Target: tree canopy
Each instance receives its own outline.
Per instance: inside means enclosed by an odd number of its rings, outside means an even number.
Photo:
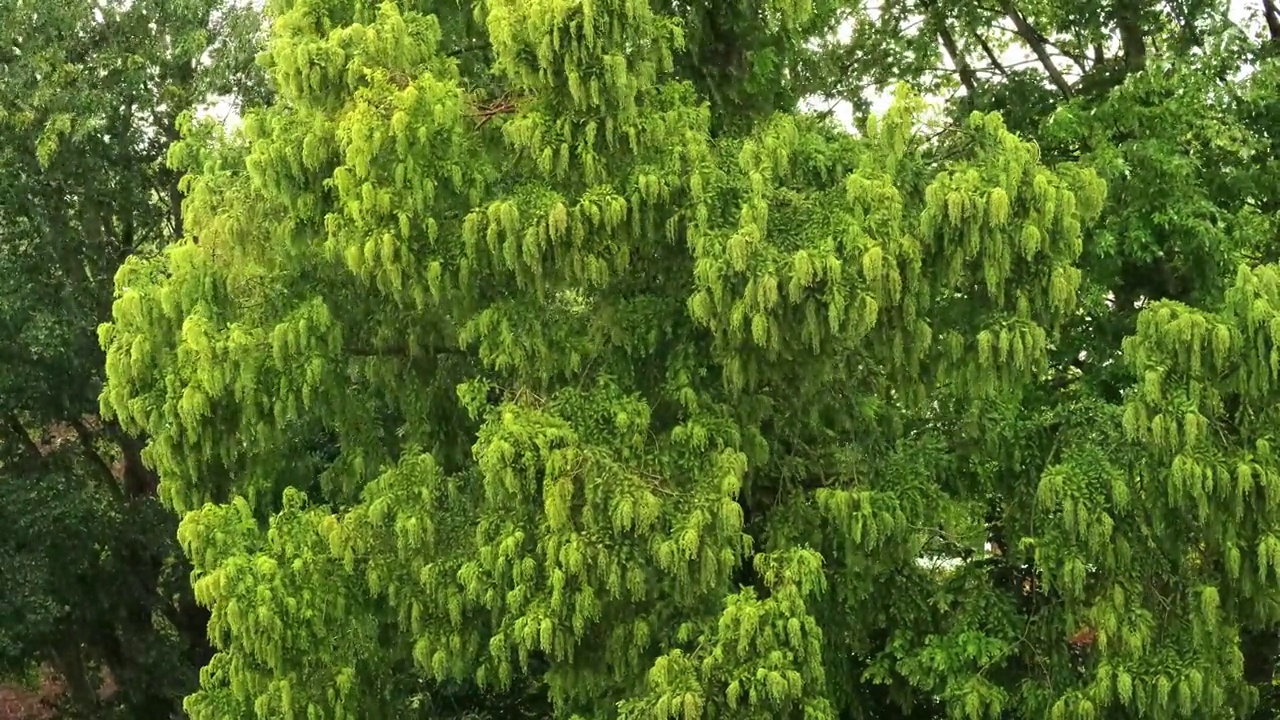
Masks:
[[[271,0],[272,34],[260,59],[273,89],[232,131],[187,115],[169,158],[184,174],[181,239],[124,261],[100,341],[106,352],[102,416],[145,438],[162,500],[183,517],[178,533],[216,651],[185,707],[191,719],[439,717],[461,698],[464,712],[568,719],[859,718],[1242,718],[1268,711],[1280,609],[1280,466],[1275,428],[1280,366],[1280,268],[1276,264],[1277,13],[1264,2],[1261,32],[1237,25],[1225,3],[1124,0],[1102,3],[888,0],[875,10],[840,0],[397,0]],[[884,113],[855,104],[855,129],[802,102],[816,96],[848,101],[903,83]],[[1017,67],[1005,53],[1015,43],[1034,61]]]

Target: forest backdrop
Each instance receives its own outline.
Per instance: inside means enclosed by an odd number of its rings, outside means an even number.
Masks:
[[[15,684],[56,672],[65,718],[619,718],[991,719],[1274,718],[1280,612],[1280,209],[1280,12],[1271,0],[1249,6],[1204,0],[886,0],[875,6],[841,0],[270,0],[264,9],[218,0],[7,0],[0,3],[0,652],[0,675]],[[230,126],[199,111],[214,101],[238,114]]]

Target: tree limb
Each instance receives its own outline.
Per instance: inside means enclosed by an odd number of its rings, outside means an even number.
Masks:
[[[935,30],[958,74],[960,81],[970,95],[976,95],[978,91],[976,75],[947,25],[945,17],[939,13],[931,0],[926,0],[921,4],[929,16],[930,20],[935,26]]]
[[[117,428],[117,439],[123,454],[122,482],[126,497],[133,498],[155,495],[158,487],[158,478],[153,470],[145,465],[141,455],[145,442],[141,439],[129,434],[121,428]]]
[[[1280,42],[1280,10],[1278,10],[1274,0],[1262,0],[1264,15],[1268,28],[1270,40],[1274,43]]]
[[[469,52],[486,51],[491,49],[491,42],[487,41],[477,41],[465,44],[450,50],[445,53],[445,57],[458,57]]]
[[[984,54],[992,65],[993,68],[1003,76],[1007,77],[1008,73],[1006,68],[1001,62],[991,46],[982,35],[978,34],[977,39],[978,43]]]
[[[85,457],[95,467],[102,477],[103,482],[114,498],[119,501],[125,501],[126,497],[114,473],[111,468],[94,446],[93,441],[95,436],[82,420],[74,419],[71,423],[76,432]]]
[[[1117,0],[1112,8],[1113,19],[1120,37],[1126,70],[1131,74],[1141,72],[1146,66],[1146,43],[1140,17],[1141,9],[1137,2],[1130,0]]]
[[[5,417],[5,423],[9,430],[15,437],[28,460],[36,461],[43,455],[15,413],[8,413]]]
[[[1017,33],[1028,45],[1036,57],[1054,85],[1065,98],[1071,98],[1072,90],[1065,77],[1053,61],[1048,51],[1043,37],[1027,20],[1011,0],[1001,0],[1001,9],[1013,22]]]

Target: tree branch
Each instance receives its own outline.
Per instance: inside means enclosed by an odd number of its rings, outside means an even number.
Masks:
[[[82,420],[76,419],[71,422],[76,432],[85,457],[99,472],[108,490],[116,500],[123,501],[127,499],[114,472],[94,446],[93,440],[95,436]]]
[[[1141,7],[1132,0],[1117,0],[1112,7],[1113,18],[1120,37],[1126,70],[1131,74],[1141,72],[1146,66],[1146,46],[1145,37],[1141,23]]]
[[[5,415],[5,423],[9,430],[15,437],[27,458],[29,461],[36,461],[43,455],[38,446],[33,440],[15,413],[9,413]]]
[[[468,52],[485,51],[491,49],[491,43],[488,41],[474,41],[449,50],[445,54],[446,57],[458,57]]]
[[[1065,98],[1070,98],[1072,94],[1071,87],[1060,70],[1053,61],[1046,47],[1046,43],[1042,35],[1030,24],[1011,0],[1001,0],[1001,9],[1014,24],[1016,32],[1027,43],[1054,85]]]
[[[478,105],[475,109],[477,120],[477,129],[481,128],[490,120],[494,117],[500,115],[513,113],[517,111],[518,107],[516,99],[506,96],[504,96],[491,103],[484,105]]]
[[[982,35],[978,34],[977,40],[984,54],[992,65],[993,68],[1003,76],[1007,77],[1008,73],[1006,68],[1001,62],[991,46]]]
[[[1270,40],[1274,43],[1280,43],[1280,11],[1278,11],[1274,0],[1262,0],[1265,19],[1268,27]]]
[[[121,428],[115,428],[118,443],[122,451],[123,458],[122,477],[123,487],[126,497],[133,498],[155,495],[158,486],[158,478],[153,470],[145,465],[141,455],[145,442],[141,439],[129,434]]]
[[[966,57],[959,47],[946,22],[946,18],[937,11],[934,3],[930,0],[923,0],[922,5],[929,17],[931,23],[935,25],[935,32],[943,45],[958,74],[961,83],[969,94],[976,96],[978,91],[976,76]]]

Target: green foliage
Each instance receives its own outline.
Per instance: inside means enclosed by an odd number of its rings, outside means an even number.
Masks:
[[[192,719],[434,717],[461,695],[472,711],[577,718],[1234,718],[1254,712],[1274,661],[1280,570],[1274,395],[1280,372],[1280,275],[1274,265],[1273,66],[1230,79],[1257,43],[1242,35],[1202,40],[1222,20],[1213,9],[1003,5],[1043,72],[991,68],[1001,79],[979,84],[973,58],[987,51],[991,9],[902,2],[842,42],[813,43],[856,12],[836,2],[716,2],[703,7],[629,0],[490,0],[480,3],[276,1],[265,65],[277,95],[233,132],[192,120],[170,159],[186,171],[185,237],[154,255],[135,255],[118,271],[112,321],[100,327],[108,377],[102,414],[146,436],[164,501],[184,516],[178,533],[217,651],[185,707]],[[795,108],[800,97],[885,80],[884,61],[926,88],[965,87],[932,133],[923,99],[903,88],[887,113],[859,118],[858,134]],[[1087,56],[1114,27],[1123,48],[1069,79],[1042,50]],[[916,38],[900,25],[913,14],[927,21]],[[924,69],[947,55],[956,78]],[[1147,56],[1155,44],[1176,48],[1168,60]]]
[[[109,315],[112,277],[128,253],[153,252],[181,230],[177,174],[163,164],[167,147],[177,136],[175,117],[244,71],[243,52],[253,40],[222,32],[229,22],[243,34],[259,16],[212,2],[94,2],[74,0],[35,3],[19,0],[0,6],[0,268],[0,504],[0,673],[24,671],[45,663],[64,676],[69,692],[67,715],[119,712],[129,717],[167,718],[196,683],[199,646],[206,644],[198,610],[190,601],[186,569],[173,540],[177,521],[152,496],[154,481],[137,456],[141,442],[96,417],[104,361],[94,330]],[[104,667],[121,688],[109,703],[99,703],[97,689]],[[212,48],[215,63],[205,70],[193,63]]]

